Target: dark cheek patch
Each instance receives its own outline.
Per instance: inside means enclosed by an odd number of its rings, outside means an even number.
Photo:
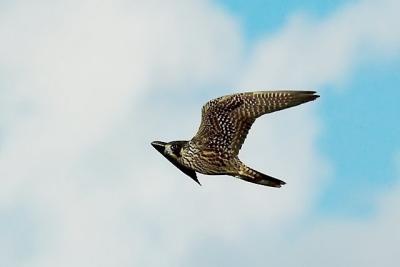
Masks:
[[[178,147],[174,149],[173,148],[172,153],[177,157],[181,157],[181,148]]]

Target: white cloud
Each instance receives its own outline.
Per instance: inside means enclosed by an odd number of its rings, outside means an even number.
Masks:
[[[363,266],[367,267],[382,266],[398,266],[400,262],[398,255],[398,245],[400,241],[400,233],[397,229],[400,222],[400,213],[398,207],[400,203],[400,172],[392,186],[383,192],[374,204],[376,208],[374,213],[364,218],[340,218],[334,217],[314,218],[311,223],[307,217],[306,222],[302,221],[290,230],[286,231],[281,227],[272,229],[277,232],[271,233],[270,229],[250,234],[239,240],[229,243],[217,240],[205,244],[201,243],[200,247],[207,248],[211,256],[207,259],[196,253],[188,260],[187,265],[202,266],[206,265],[217,266],[221,261],[225,264],[241,266],[248,264],[255,266],[263,266],[267,263],[272,266]],[[400,166],[396,156],[393,168],[397,170]],[[240,250],[240,255],[230,254],[230,250]]]
[[[22,114],[19,123],[8,124],[3,128],[6,140],[2,154],[4,165],[9,167],[1,170],[5,177],[18,170],[21,176],[28,175],[33,167],[48,165],[33,159],[56,159],[64,165],[107,136],[108,130],[128,112],[138,95],[161,83],[167,88],[180,87],[186,84],[203,81],[214,82],[225,75],[222,65],[230,65],[238,59],[240,42],[237,32],[230,18],[198,1],[188,4],[178,1],[176,5],[165,5],[161,2],[140,2],[127,4],[121,1],[82,1],[64,3],[60,1],[55,4],[46,2],[32,7],[29,3],[17,4],[3,20],[0,33],[6,41],[2,43],[2,68],[11,73],[9,81],[11,89],[3,93],[19,104],[8,108],[2,114],[8,114],[4,121],[14,121],[10,118],[19,114],[21,108],[29,109]],[[221,38],[232,44],[221,53]],[[23,169],[15,168],[18,161],[30,165]],[[189,20],[191,16],[205,17],[203,19]],[[208,31],[209,24],[219,25]]]
[[[0,155],[0,177],[4,177],[0,191],[0,210],[22,210],[18,216],[12,212],[6,213],[10,222],[24,220],[35,233],[31,236],[19,235],[0,240],[0,246],[17,251],[25,249],[21,244],[30,244],[30,252],[20,261],[18,253],[7,253],[1,260],[8,266],[177,266],[188,255],[202,255],[194,250],[203,238],[214,238],[227,243],[235,243],[261,232],[267,237],[266,248],[271,246],[277,231],[282,231],[305,216],[327,168],[314,146],[320,127],[312,105],[270,116],[256,122],[241,156],[250,166],[287,181],[288,185],[280,190],[264,188],[226,177],[200,177],[205,187],[199,188],[161,158],[148,144],[154,136],[172,138],[193,134],[199,120],[200,103],[182,98],[190,87],[230,85],[235,81],[243,88],[261,88],[272,86],[314,87],[340,78],[358,55],[356,47],[365,43],[377,53],[393,53],[398,45],[395,29],[382,31],[386,22],[396,22],[397,18],[389,1],[374,9],[375,3],[366,1],[347,8],[316,26],[303,19],[291,23],[276,36],[259,44],[247,66],[242,67],[241,38],[238,26],[228,15],[208,1],[176,1],[172,2],[158,1],[44,1],[35,5],[22,1],[8,7],[0,17],[0,49],[0,67],[5,73],[7,86],[0,92],[2,141]],[[368,23],[372,16],[380,23]],[[205,101],[212,94],[208,91],[203,96]],[[181,109],[188,111],[182,117]],[[241,69],[245,75],[237,75]]]
[[[289,250],[285,254],[291,256],[281,260],[285,262],[285,266],[296,266],[300,265],[309,266],[363,266],[367,267],[371,266],[398,266],[400,263],[398,256],[398,245],[400,241],[400,233],[397,229],[400,222],[400,213],[398,207],[400,204],[400,187],[398,183],[400,176],[399,176],[395,185],[389,190],[383,194],[377,206],[377,213],[367,219],[351,221],[346,220],[328,221],[324,221],[318,224],[314,229],[307,231],[295,242],[289,246]],[[301,259],[295,263],[287,258]]]
[[[250,88],[268,85],[274,87],[301,88],[319,88],[324,85],[339,82],[350,74],[356,64],[364,60],[378,59],[384,57],[399,55],[400,47],[400,30],[398,26],[400,22],[396,12],[399,6],[398,1],[389,0],[385,1],[374,1],[366,0],[349,4],[343,7],[323,21],[316,21],[303,14],[297,14],[293,16],[286,27],[273,36],[259,42],[249,63],[249,67],[241,83],[242,87]]]
[[[0,176],[4,178],[1,186],[0,207],[5,210],[22,200],[24,208],[33,211],[22,215],[38,234],[31,241],[19,235],[19,241],[3,240],[1,246],[14,246],[3,251],[22,250],[21,244],[30,241],[36,253],[19,262],[10,252],[3,259],[8,265],[53,266],[90,266],[130,265],[146,261],[151,252],[153,244],[146,245],[149,232],[143,232],[152,222],[148,216],[158,219],[160,200],[165,194],[161,184],[147,183],[146,176],[139,177],[149,166],[139,153],[148,153],[151,149],[146,140],[146,150],[126,151],[124,145],[132,148],[131,140],[140,137],[145,128],[145,123],[132,113],[132,106],[138,105],[141,96],[157,88],[160,94],[181,90],[186,86],[220,83],[240,60],[240,34],[231,18],[221,11],[202,1],[178,1],[166,3],[162,1],[131,2],[119,1],[68,1],[32,3],[23,1],[9,6],[1,18],[0,27],[1,45],[1,68],[6,74],[8,87],[0,92],[6,105],[2,105],[2,143]],[[132,131],[133,135],[119,139],[120,129]],[[20,220],[11,214],[9,221]],[[144,111],[133,109],[142,115]],[[121,124],[133,124],[126,128]],[[104,170],[106,174],[100,173],[97,169]],[[152,112],[147,107],[144,112]]]

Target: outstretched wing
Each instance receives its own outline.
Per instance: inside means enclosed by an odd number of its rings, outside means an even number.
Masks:
[[[229,95],[217,98],[206,103],[202,109],[202,117],[201,124],[197,133],[193,138],[191,142],[196,142],[202,149],[228,153],[233,156],[237,155],[252,125],[257,118],[265,114],[284,109],[314,100],[319,97],[314,91],[260,91],[258,92],[248,92]]]

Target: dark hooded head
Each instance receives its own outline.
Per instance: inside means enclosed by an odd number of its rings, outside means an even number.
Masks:
[[[160,141],[154,141],[150,144],[173,164],[183,172],[194,180],[199,184],[200,184],[197,178],[196,173],[194,170],[187,167],[183,165],[179,159],[182,157],[182,148],[189,142],[187,141],[174,141],[167,143]]]
[[[167,143],[159,141],[154,141],[151,143],[153,147],[163,155],[171,159],[177,160],[182,156],[181,151],[183,147],[187,142],[188,141],[174,141]]]

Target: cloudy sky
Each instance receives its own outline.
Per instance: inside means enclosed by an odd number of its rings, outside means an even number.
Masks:
[[[18,267],[89,266],[363,266],[399,266],[400,220],[400,16],[400,2],[396,0],[306,0],[268,1],[224,0],[117,0],[29,1],[1,1],[0,9],[0,266]],[[228,177],[198,176],[204,186],[200,187],[162,158],[149,144],[154,140],[190,139],[199,126],[201,106],[211,98],[234,92],[280,88],[317,90],[322,97],[312,103],[263,117],[255,123],[240,154],[243,161],[256,169],[286,181],[287,185],[280,190],[259,186]]]

